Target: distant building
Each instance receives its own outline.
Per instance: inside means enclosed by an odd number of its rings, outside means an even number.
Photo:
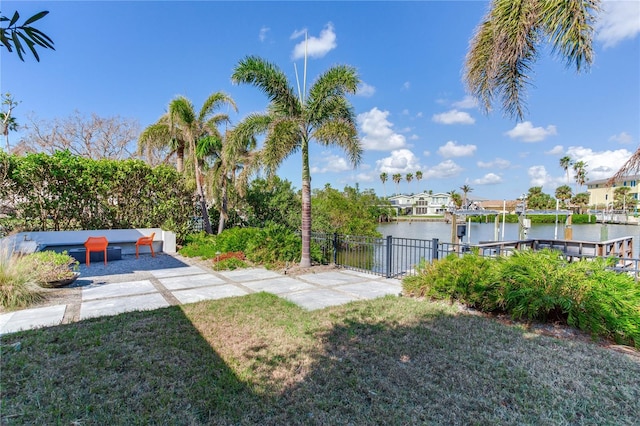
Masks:
[[[416,215],[443,215],[447,210],[447,208],[451,200],[449,195],[445,193],[435,193],[431,194],[424,192],[412,195],[404,195],[404,194],[388,197],[389,203],[399,211],[405,214]]]
[[[608,186],[607,183],[608,179],[599,180],[595,180],[587,182],[587,190],[589,194],[589,204],[598,208],[598,206],[606,208],[614,202],[614,192],[617,187],[629,187],[630,189],[627,196],[627,208],[637,208],[640,197],[640,175],[626,176],[621,180],[615,182],[612,186]]]

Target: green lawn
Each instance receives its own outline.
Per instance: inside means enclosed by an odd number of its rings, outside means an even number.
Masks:
[[[640,358],[606,349],[595,344],[544,337],[479,316],[459,314],[453,307],[407,298],[390,297],[310,312],[269,294],[260,294],[102,318],[4,336],[1,361],[2,424],[182,424],[187,425],[210,424],[550,424],[637,424],[640,411]]]

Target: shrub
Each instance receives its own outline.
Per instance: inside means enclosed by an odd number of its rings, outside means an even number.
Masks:
[[[486,312],[502,311],[508,313],[515,319],[550,321],[560,321],[597,335],[613,339],[618,342],[640,347],[640,287],[630,276],[606,269],[611,265],[611,260],[599,259],[570,262],[558,251],[547,250],[514,252],[511,256],[494,259],[481,257],[475,253],[462,256],[451,255],[444,259],[420,266],[418,276],[404,278],[403,286],[405,293],[439,299],[455,300]]]
[[[0,305],[5,308],[23,308],[42,300],[42,296],[33,282],[33,271],[27,268],[20,260],[20,256],[13,253],[13,247],[8,240],[0,241]]]
[[[213,266],[215,270],[236,270],[234,269],[244,268],[248,267],[248,264],[242,260],[234,257],[230,257],[216,262],[215,261]]]
[[[47,250],[23,256],[20,260],[28,270],[33,271],[35,282],[42,287],[53,287],[64,281],[75,279],[77,275],[76,272],[78,268],[79,262],[65,252],[61,253],[57,253],[53,251]]]
[[[248,259],[257,263],[269,264],[300,261],[301,252],[301,239],[298,235],[282,225],[270,223],[264,228],[260,229],[258,233],[248,242],[245,251]]]

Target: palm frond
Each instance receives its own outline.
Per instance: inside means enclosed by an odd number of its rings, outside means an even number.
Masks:
[[[208,97],[205,101],[198,115],[198,121],[203,122],[207,121],[207,117],[208,117],[215,111],[221,108],[226,105],[232,108],[237,112],[237,107],[235,101],[228,95],[223,92],[215,92]]]
[[[362,147],[358,138],[357,129],[352,121],[341,119],[334,119],[336,120],[327,121],[316,127],[313,133],[313,138],[322,144],[327,146],[332,145],[336,145],[343,149],[347,154],[352,165],[357,166],[360,162],[362,157],[363,151]]]

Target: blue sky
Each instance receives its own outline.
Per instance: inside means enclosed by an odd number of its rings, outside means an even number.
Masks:
[[[156,121],[165,111],[169,101],[179,94],[190,98],[198,109],[208,94],[224,90],[236,101],[240,112],[230,114],[235,124],[250,112],[263,111],[268,100],[253,86],[234,86],[229,78],[238,61],[248,55],[258,55],[278,65],[295,85],[294,63],[301,74],[304,62],[300,55],[305,29],[309,38],[308,82],[336,63],[355,66],[363,82],[359,93],[352,97],[365,154],[359,168],[351,168],[342,151],[313,145],[311,153],[312,187],[319,188],[328,183],[338,189],[357,183],[363,188],[372,188],[380,195],[397,192],[393,182],[381,183],[380,174],[423,172],[423,181],[401,182],[400,192],[449,191],[468,183],[473,189],[472,196],[493,199],[512,199],[537,185],[550,194],[567,180],[558,160],[565,155],[586,162],[589,180],[609,178],[640,145],[640,0],[604,2],[595,44],[595,61],[589,72],[578,74],[545,51],[534,66],[533,85],[528,92],[528,113],[522,123],[503,116],[499,109],[484,115],[466,94],[461,74],[470,38],[489,5],[484,1],[339,2],[87,1],[2,1],[1,12],[6,15],[18,9],[24,18],[42,10],[51,11],[37,26],[54,40],[56,51],[40,51],[40,63],[29,57],[23,62],[2,48],[0,59],[0,92],[10,92],[20,104],[14,113],[19,123],[26,123],[29,113],[46,120],[71,116],[76,110],[85,115],[117,116],[138,120],[142,129]],[[278,174],[300,188],[300,157],[297,153],[282,165]]]

